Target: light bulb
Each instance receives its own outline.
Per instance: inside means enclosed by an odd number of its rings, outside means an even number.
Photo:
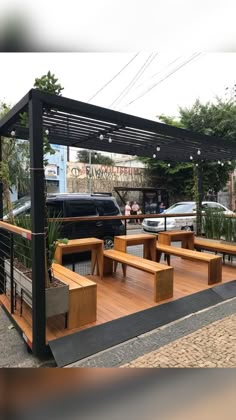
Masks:
[[[153,158],[156,158],[156,154],[153,154]]]
[[[103,140],[104,138],[103,134],[100,134],[99,138],[101,139],[99,140]]]
[[[222,168],[224,165],[223,161],[221,164]]]
[[[218,162],[219,166],[221,163],[221,161],[219,159]]]
[[[112,143],[112,139],[113,138],[109,137],[108,142],[111,143]]]
[[[46,129],[45,132],[45,133],[48,137],[49,133],[49,129]]]
[[[15,130],[12,130],[11,132],[11,136],[14,137],[16,133]]]
[[[160,150],[160,148],[159,144],[156,148],[156,149],[159,153]]]
[[[97,153],[95,153],[94,158],[97,159]]]
[[[200,155],[201,155],[201,151],[202,150],[198,149],[197,154]]]
[[[170,165],[172,164],[168,163],[168,167],[172,166]]]
[[[191,154],[190,159],[191,160],[193,160],[193,156]]]
[[[231,165],[231,161],[228,161],[228,164]]]
[[[198,163],[196,163],[196,167],[198,167]]]

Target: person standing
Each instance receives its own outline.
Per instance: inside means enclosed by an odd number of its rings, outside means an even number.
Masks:
[[[140,210],[140,208],[137,202],[135,201],[134,201],[131,208],[132,209],[132,213],[133,215],[137,215],[139,210]],[[135,223],[139,222],[138,221],[138,219],[135,219]]]
[[[131,210],[130,202],[128,201],[127,200],[125,207],[125,216],[130,216]],[[130,220],[127,220],[127,222],[130,222]]]
[[[161,202],[159,208],[159,212],[162,213],[163,213],[166,207],[165,206],[163,202]]]

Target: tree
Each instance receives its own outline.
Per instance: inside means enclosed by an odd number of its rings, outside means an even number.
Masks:
[[[44,75],[39,78],[36,78],[34,84],[34,88],[42,91],[60,96],[63,89],[64,89],[58,81],[54,74],[52,74],[49,70],[48,73]],[[55,151],[51,146],[48,140],[48,136],[44,133],[43,140],[44,165],[46,166],[48,162],[48,161],[45,157],[45,155],[50,154],[55,154]],[[21,125],[25,127],[28,127],[28,114],[29,113],[25,112],[20,114]],[[49,111],[44,110],[44,114],[45,113]]]
[[[29,186],[29,172],[28,145],[26,141],[18,140],[14,136],[11,138],[2,138],[2,160],[0,164],[0,178],[3,185],[3,194],[4,204],[11,220],[13,219],[13,214],[11,198],[12,187],[15,186],[20,192],[24,193],[28,192]],[[5,103],[0,103],[0,118],[2,118],[11,108]]]
[[[21,183],[27,173],[27,168],[29,160],[29,143],[21,140],[18,140],[13,137],[12,139],[3,139],[3,157],[0,168],[0,175],[3,186],[3,193],[10,221],[14,223],[13,216],[10,189],[12,185],[19,186],[19,180]],[[60,95],[62,90],[64,89],[60,84],[54,74],[49,71],[48,73],[40,78],[36,78],[34,84],[34,88],[53,94]],[[46,245],[45,270],[46,287],[49,287],[50,283],[49,279],[50,257],[49,246],[47,213],[46,200],[45,201],[45,241]],[[43,139],[44,165],[48,163],[45,157],[46,153],[54,154],[55,150],[51,146],[45,133]],[[29,117],[27,112],[25,112],[20,114],[20,121],[22,126],[27,127],[29,126]],[[0,118],[9,111],[9,107],[5,104],[1,104],[0,109]],[[46,195],[46,182],[45,180],[45,197]],[[44,110],[45,113],[51,111]]]
[[[114,161],[108,156],[103,155],[102,153],[92,152],[91,153],[91,163],[94,164],[100,164],[109,166],[113,166],[114,165]],[[77,158],[79,162],[85,163],[89,163],[89,151],[84,149],[85,150],[78,151],[77,154]]]
[[[35,88],[48,93],[54,94],[60,96],[62,91],[64,89],[58,81],[54,74],[53,75],[50,71],[50,69],[47,74],[35,79],[34,86]]]
[[[178,120],[168,116],[162,115],[158,119],[167,124],[172,125],[208,135],[218,136],[230,141],[236,141],[236,127],[235,123],[236,117],[236,104],[233,102],[225,102],[217,97],[215,103],[208,102],[204,105],[198,100],[189,108],[180,108],[179,111],[180,116]],[[181,194],[194,197],[195,186],[194,185],[193,163],[171,163],[170,168],[166,162],[160,162],[150,158],[143,158],[154,175],[163,182],[168,189],[170,193],[175,194],[176,190]],[[236,166],[235,162],[225,162],[223,167],[216,162],[212,162],[202,161],[203,183],[203,193],[205,196],[210,189],[216,194],[225,186],[229,178],[229,174]]]

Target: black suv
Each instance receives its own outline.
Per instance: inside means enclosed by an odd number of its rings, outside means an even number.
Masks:
[[[59,193],[61,194],[48,194],[47,199],[48,217],[81,217],[104,216],[116,216],[121,214],[120,209],[115,199],[110,195],[100,194]],[[94,221],[68,222],[62,223],[61,230],[61,236],[70,239],[89,237],[96,237],[104,240],[104,248],[112,248],[114,236],[119,235],[123,235],[125,232],[125,227],[121,220],[92,220]],[[30,214],[31,204],[29,197],[23,197],[23,198],[14,203],[14,216],[17,216]]]

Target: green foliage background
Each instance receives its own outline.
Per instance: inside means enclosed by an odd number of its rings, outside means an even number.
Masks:
[[[169,116],[162,115],[158,117],[163,123],[176,126],[180,128],[185,128],[190,130],[208,135],[218,136],[230,142],[236,142],[236,107],[235,103],[231,101],[227,102],[222,101],[219,97],[214,103],[208,102],[204,104],[197,100],[191,108],[179,108],[179,119],[173,118]],[[177,195],[193,199],[195,195],[193,163],[171,162],[169,167],[167,162],[160,161],[150,158],[141,158],[147,165],[155,182],[163,187],[168,189],[170,196]],[[235,160],[230,163],[225,162],[223,167],[216,162],[212,162],[205,160],[202,154],[203,182],[203,193],[205,196],[210,189],[215,194],[225,187],[229,177],[229,174],[236,166]],[[219,161],[222,156],[219,155]]]
[[[112,166],[114,165],[114,161],[108,156],[106,156],[101,153],[91,152],[91,163],[94,164],[100,164],[105,165]],[[89,154],[88,150],[82,150],[77,152],[77,158],[79,162],[85,163],[89,163]]]

